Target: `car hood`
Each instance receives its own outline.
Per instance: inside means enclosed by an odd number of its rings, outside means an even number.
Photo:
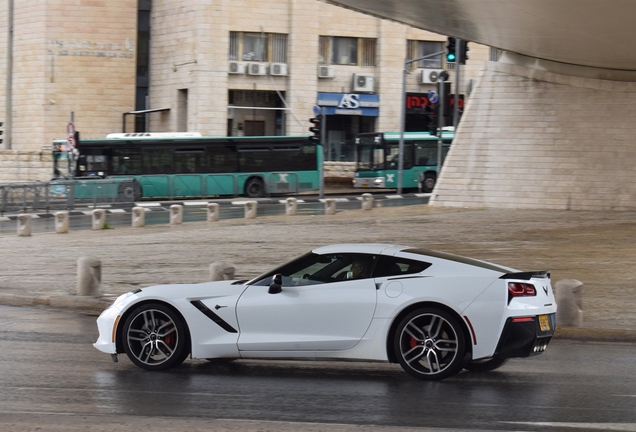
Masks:
[[[226,297],[239,297],[247,286],[241,281],[216,281],[193,284],[167,284],[151,286],[135,290],[122,295],[115,300],[113,307],[117,308],[121,310],[141,301],[152,300],[164,301],[171,304],[175,305],[184,301],[189,302],[193,300],[199,300]]]

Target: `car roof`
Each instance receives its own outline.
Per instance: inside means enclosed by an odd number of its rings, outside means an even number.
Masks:
[[[404,246],[387,244],[363,243],[355,243],[353,244],[336,244],[317,248],[311,251],[317,254],[342,253],[358,253],[379,254],[392,255],[397,252],[409,248],[408,246]]]
[[[393,256],[399,252],[418,260],[438,262],[442,261],[447,262],[451,262],[489,270],[501,273],[516,271],[515,269],[486,261],[466,257],[449,253],[441,252],[424,248],[418,248],[410,246],[386,244],[366,243],[357,243],[353,244],[336,244],[317,248],[311,251],[317,254],[342,253],[360,253],[377,254]]]

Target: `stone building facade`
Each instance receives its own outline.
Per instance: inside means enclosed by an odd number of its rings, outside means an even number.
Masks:
[[[348,159],[352,134],[364,131],[398,130],[402,100],[402,71],[408,47],[414,59],[420,44],[436,43],[443,51],[446,36],[375,18],[315,0],[220,0],[212,2],[197,0],[80,0],[50,0],[44,5],[34,0],[23,0],[0,4],[0,120],[5,128],[0,153],[0,181],[48,180],[48,167],[14,170],[21,152],[46,152],[54,139],[66,138],[70,119],[83,137],[102,137],[111,132],[133,131],[140,126],[133,116],[123,115],[139,108],[162,110],[144,115],[141,123],[146,131],[159,132],[197,131],[205,135],[306,135],[315,104],[326,103],[328,132],[334,162]],[[469,60],[463,69],[460,92],[467,95],[491,50],[471,43]],[[423,79],[427,70],[441,70],[447,66],[442,62],[432,66],[414,62],[406,80],[407,93],[426,94],[438,86]],[[143,2],[150,7],[151,36],[148,47],[138,40],[138,10]],[[148,48],[148,95],[138,95],[139,53]],[[334,107],[334,100],[351,102],[342,108]]]

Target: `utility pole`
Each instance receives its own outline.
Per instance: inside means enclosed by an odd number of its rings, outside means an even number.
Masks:
[[[410,64],[426,59],[442,55],[446,53],[446,51],[441,51],[411,60],[405,60],[403,69],[402,84],[402,101],[400,121],[400,130],[399,149],[398,166],[397,193],[402,194],[403,178],[404,154],[404,134],[406,115],[406,85],[407,69]]]

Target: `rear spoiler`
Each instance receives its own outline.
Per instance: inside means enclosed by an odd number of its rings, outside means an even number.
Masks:
[[[529,272],[517,272],[507,273],[501,276],[500,275],[500,279],[514,279],[529,280],[532,278],[545,278],[550,279],[550,271],[531,271]]]

